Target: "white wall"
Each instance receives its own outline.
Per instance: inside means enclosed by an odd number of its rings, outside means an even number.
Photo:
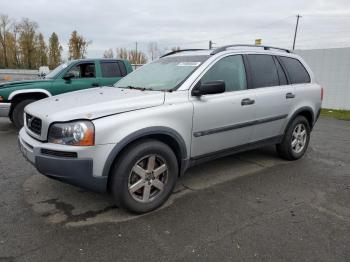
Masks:
[[[323,108],[342,109],[346,109],[350,110],[350,48],[333,48],[331,49],[298,50],[294,51],[303,58],[311,68],[315,75],[317,80],[323,87],[325,92],[324,95]]]

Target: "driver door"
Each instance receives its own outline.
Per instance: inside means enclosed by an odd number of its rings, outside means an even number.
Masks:
[[[225,93],[203,95],[199,97],[191,97],[194,109],[193,124],[193,130],[191,154],[191,158],[199,158],[207,156],[212,153],[217,153],[249,143],[252,137],[253,128],[251,124],[255,117],[255,93],[254,89],[247,89],[246,73],[242,55],[231,55],[223,58],[215,63],[202,77],[200,81],[203,83],[220,80],[225,82]]]
[[[97,87],[100,85],[99,80],[96,76],[96,67],[95,62],[91,61],[82,62],[74,65],[67,71],[65,75],[71,74],[74,76],[69,79],[65,79],[61,78],[56,80],[54,84],[58,87],[55,89],[56,93],[52,95],[69,92],[76,91],[89,88]]]

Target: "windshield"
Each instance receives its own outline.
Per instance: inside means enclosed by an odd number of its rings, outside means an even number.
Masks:
[[[134,72],[128,75],[115,84],[114,86],[120,88],[136,88],[154,90],[176,90],[183,82],[200,64],[206,60],[210,56],[176,56],[174,57],[168,57],[162,58],[156,61],[143,66]]]
[[[63,63],[65,64],[62,64],[57,67],[44,77],[47,79],[51,79],[56,78],[56,77],[61,71],[61,70],[65,69],[68,65],[68,63]]]

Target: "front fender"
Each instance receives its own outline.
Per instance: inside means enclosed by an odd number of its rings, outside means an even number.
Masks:
[[[154,126],[152,127],[148,127],[134,132],[130,134],[117,143],[109,155],[105,163],[103,171],[103,176],[108,176],[111,168],[114,161],[122,150],[131,143],[143,137],[146,137],[152,135],[165,135],[169,136],[176,141],[180,149],[180,157],[182,161],[188,158],[188,154],[185,141],[182,137],[177,131],[173,129],[168,127],[158,126]]]

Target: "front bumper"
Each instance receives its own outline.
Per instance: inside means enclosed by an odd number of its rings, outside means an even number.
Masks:
[[[0,103],[0,117],[8,117],[9,115],[10,110],[11,106],[11,103]]]
[[[105,192],[107,188],[107,182],[108,178],[105,176],[94,176],[94,157],[93,155],[94,151],[93,147],[88,147],[84,148],[80,147],[76,147],[76,151],[78,151],[77,157],[58,156],[43,154],[42,149],[56,150],[55,152],[71,151],[61,149],[68,149],[61,145],[57,145],[46,143],[42,143],[32,138],[22,129],[20,132],[18,140],[20,149],[23,155],[29,162],[35,166],[40,173],[50,178],[91,190],[97,192]],[[70,146],[69,149],[73,149]]]

